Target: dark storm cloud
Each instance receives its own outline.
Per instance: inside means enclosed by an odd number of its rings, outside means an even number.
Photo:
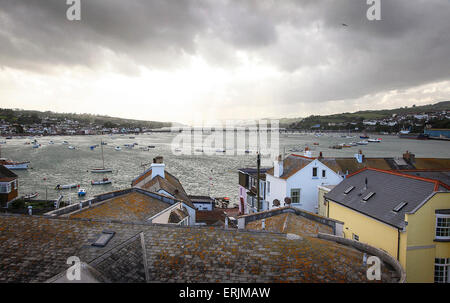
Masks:
[[[66,0],[0,0],[0,66],[43,71],[54,65],[65,66],[83,65],[93,69],[104,63],[106,54],[112,53],[123,60],[118,71],[133,70],[132,65],[144,65],[150,68],[163,69],[181,66],[187,61],[183,54],[197,55],[223,67],[233,68],[239,61],[235,59],[235,50],[245,51],[280,70],[285,80],[272,85],[281,92],[283,102],[308,102],[352,98],[389,89],[406,87],[448,79],[450,68],[450,4],[448,0],[382,0],[381,21],[368,21],[366,17],[367,5],[365,0],[243,1],[194,0],[190,1],[150,0],[82,0],[82,21],[73,23],[66,19]],[[350,25],[343,28],[342,23]]]

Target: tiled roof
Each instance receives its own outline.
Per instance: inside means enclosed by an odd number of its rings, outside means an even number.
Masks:
[[[390,171],[385,171],[371,168],[367,168],[352,175],[350,175],[324,196],[326,198],[336,202],[354,210],[398,228],[404,228],[404,214],[412,210],[423,201],[432,193],[441,188],[440,183],[434,180],[417,177]],[[393,209],[402,202],[409,203],[399,211],[394,213]],[[371,192],[376,193],[366,201],[362,200]],[[346,194],[344,192],[353,185],[355,187]],[[368,188],[365,190],[365,181],[367,177]]]
[[[218,224],[222,226],[224,225],[225,219],[227,216],[223,210],[221,209],[214,209],[209,211],[207,210],[196,210],[196,222],[201,223],[205,223],[208,225],[216,225]]]
[[[68,256],[77,256],[104,276],[105,280],[117,282],[131,282],[142,281],[146,271],[150,282],[348,282],[367,282],[366,276],[367,266],[362,263],[363,253],[355,249],[326,240],[306,237],[302,239],[290,239],[284,234],[277,233],[230,230],[208,227],[179,227],[138,224],[113,223],[79,219],[49,218],[33,216],[21,216],[0,214],[0,282],[43,282],[66,270],[70,266],[66,264]],[[115,235],[104,248],[91,245],[104,230],[114,231]],[[382,278],[384,282],[398,281],[391,276],[389,267],[382,262]],[[143,241],[139,243],[138,236],[143,232]]]
[[[130,192],[106,200],[94,205],[90,208],[84,208],[76,212],[67,215],[72,218],[86,218],[93,219],[120,220],[126,222],[138,222],[143,221],[155,215],[165,209],[171,206],[171,205],[149,196],[138,192]]]
[[[132,182],[132,186],[151,191],[157,192],[162,189],[173,196],[177,199],[185,201],[190,207],[195,208],[191,202],[189,198],[180,181],[170,173],[166,171],[164,173],[164,178],[158,175],[149,181],[145,182],[146,178],[151,177],[151,173],[152,169],[151,168],[143,174]],[[142,185],[141,182],[144,182]]]

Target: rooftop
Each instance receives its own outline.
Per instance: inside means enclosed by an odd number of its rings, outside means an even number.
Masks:
[[[367,167],[385,170],[396,170],[411,171],[415,170],[432,171],[450,171],[450,158],[420,158],[404,159],[403,157],[395,158],[373,158],[363,157],[362,163],[358,162],[355,157],[323,157],[319,158],[315,157],[308,157],[301,155],[291,154],[284,159],[283,164],[283,172],[282,179],[287,179],[309,164],[314,160],[318,159],[325,165],[337,173],[344,174],[351,174]],[[267,171],[267,174],[273,175],[273,167]],[[407,156],[412,154],[404,154]]]
[[[363,265],[363,252],[328,240],[305,237],[301,239],[289,238],[286,234],[232,230],[208,227],[203,228],[160,226],[145,224],[129,224],[81,219],[55,218],[11,215],[0,214],[1,223],[0,230],[0,282],[41,282],[46,281],[60,274],[70,266],[66,264],[68,256],[78,256],[82,262],[89,264],[101,277],[100,281],[121,282],[314,282],[369,282],[366,278],[367,265]],[[91,244],[96,241],[103,231],[112,231],[116,233],[104,248]],[[382,282],[397,282],[398,278],[391,270],[390,266],[382,262]]]
[[[67,215],[71,218],[84,218],[95,219],[116,220],[120,220],[124,222],[138,222],[143,221],[157,214],[167,208],[171,206],[171,204],[161,201],[155,198],[136,191],[126,192],[125,193],[92,205],[90,208],[83,208]]]
[[[0,180],[5,181],[11,181],[17,178],[17,175],[6,167],[2,165],[0,165]]]
[[[436,180],[428,179],[396,172],[382,170],[371,168],[366,168],[349,176],[324,196],[328,199],[395,227],[402,228],[405,226],[404,215],[412,210],[427,198],[432,193],[439,190],[448,190],[448,186]],[[406,203],[398,210],[394,210],[402,203]],[[364,186],[367,179],[367,188]]]

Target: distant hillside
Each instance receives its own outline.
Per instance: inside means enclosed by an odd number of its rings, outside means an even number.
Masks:
[[[117,118],[118,117],[111,117],[103,115],[82,114],[68,113],[57,113],[49,111],[42,112],[42,111],[16,109],[4,109],[0,108],[0,119],[10,123],[16,123],[25,125],[35,123],[40,123],[43,119],[48,118],[60,120],[68,119],[72,120],[76,120],[84,124],[88,124],[92,123],[96,125],[107,127],[131,127],[154,128],[169,127],[173,124],[169,122],[147,121],[141,120]]]
[[[303,126],[308,126],[305,124],[317,124],[334,123],[357,122],[359,121],[388,118],[395,114],[399,115],[425,113],[424,112],[450,111],[450,101],[444,101],[439,103],[420,106],[403,107],[394,109],[384,110],[371,110],[359,111],[351,113],[348,112],[344,113],[329,115],[325,115],[321,116],[317,115],[310,116],[306,118],[298,118],[296,122],[291,122],[288,126],[292,126],[304,124]]]

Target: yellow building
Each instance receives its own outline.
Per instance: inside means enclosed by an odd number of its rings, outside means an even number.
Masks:
[[[399,260],[406,272],[408,282],[445,282],[450,283],[450,197],[449,186],[439,181],[390,171],[368,168],[351,175],[329,192],[324,194],[324,211],[327,217],[344,222],[343,232],[345,237],[360,241],[384,250]]]

